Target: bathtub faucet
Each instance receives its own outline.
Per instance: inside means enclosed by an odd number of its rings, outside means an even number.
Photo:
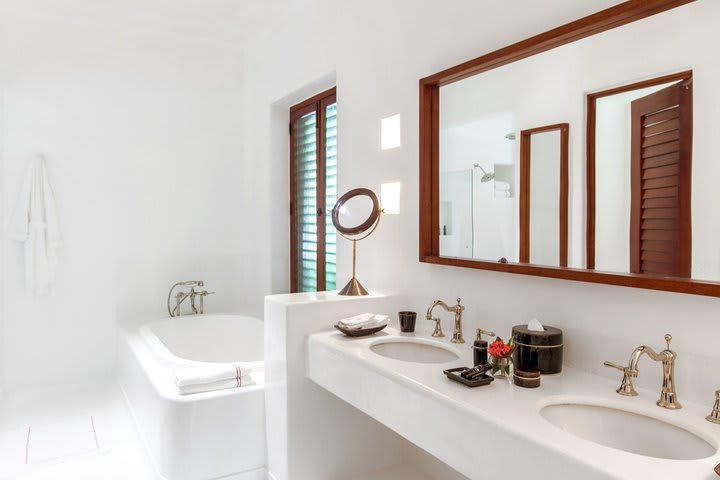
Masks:
[[[214,293],[206,290],[196,291],[194,287],[204,287],[204,281],[186,281],[182,282],[178,282],[172,286],[168,295],[167,306],[170,316],[173,317],[180,315],[180,305],[188,298],[190,298],[190,302],[192,314],[204,313],[204,299],[206,296]],[[178,292],[175,296],[175,307],[171,309],[171,300],[173,292],[177,287],[190,287],[190,291],[184,291]],[[196,305],[196,297],[200,296],[199,305],[199,309]]]

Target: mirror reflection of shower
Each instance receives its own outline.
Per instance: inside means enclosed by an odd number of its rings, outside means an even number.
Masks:
[[[474,164],[474,168],[479,168],[483,173],[483,175],[481,179],[481,183],[486,183],[492,181],[495,177],[495,173],[493,172],[487,172],[482,166],[478,164]]]

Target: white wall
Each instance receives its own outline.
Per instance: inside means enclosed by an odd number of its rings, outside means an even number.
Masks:
[[[511,326],[535,316],[549,324],[565,328],[567,363],[615,379],[616,372],[602,367],[602,360],[624,361],[635,346],[645,343],[661,348],[663,333],[672,332],[679,356],[677,370],[679,395],[683,398],[710,403],[718,383],[720,324],[717,320],[719,299],[563,281],[418,263],[418,79],[443,69],[616,3],[612,0],[555,0],[550,3],[521,0],[509,7],[505,4],[465,0],[444,4],[442,8],[427,0],[343,2],[336,13],[321,2],[314,12],[336,30],[332,41],[326,42],[318,36],[310,36],[306,45],[290,31],[256,47],[248,59],[247,69],[257,73],[248,88],[274,93],[258,100],[265,112],[256,137],[269,138],[275,130],[282,132],[286,124],[269,125],[270,103],[335,70],[338,84],[340,192],[362,185],[378,190],[381,183],[396,180],[402,181],[402,215],[385,219],[375,234],[360,246],[358,275],[365,286],[410,294],[409,307],[422,312],[433,299],[462,297],[467,307],[465,330],[481,325],[508,334]],[[380,151],[380,118],[397,113],[402,115],[402,147],[392,150]],[[266,144],[263,158],[278,162],[279,170],[266,178],[274,185],[286,188],[287,137],[278,136],[278,153],[272,156]],[[659,389],[661,367],[644,362],[638,385]],[[339,242],[339,282],[350,275],[350,245]],[[628,69],[628,78],[644,74],[644,65],[615,56],[612,63]],[[279,258],[287,252],[287,227],[282,228],[272,250]],[[713,0],[704,0],[682,7],[689,14],[713,6]],[[302,50],[315,52],[303,62],[292,53]],[[709,84],[695,95],[713,98]],[[696,149],[697,158],[710,157],[707,149]],[[715,54],[710,45],[695,54]],[[716,183],[720,174],[711,172],[708,182]],[[574,172],[571,182],[579,182],[583,172]],[[626,39],[617,42],[617,52],[622,52]],[[285,211],[286,199],[276,211]],[[275,277],[279,286],[285,274]],[[708,103],[716,108],[717,96]],[[609,76],[605,82],[618,81]]]
[[[245,111],[246,129],[250,133],[245,140],[244,152],[253,168],[254,180],[247,190],[253,200],[254,219],[257,235],[254,240],[255,251],[266,261],[256,272],[258,280],[264,282],[269,293],[283,293],[289,291],[290,272],[289,247],[289,139],[288,135],[289,107],[336,85],[335,62],[336,34],[336,2],[332,0],[297,0],[297,4],[308,4],[289,18],[275,17],[272,37],[259,39],[245,51]],[[338,122],[352,121],[338,111]],[[375,138],[379,146],[379,130]]]
[[[173,281],[203,278],[217,294],[207,299],[208,310],[239,310],[262,316],[262,296],[268,285],[255,275],[265,261],[258,262],[250,253],[259,238],[252,166],[242,164],[244,139],[241,55],[239,51],[149,33],[128,33],[85,22],[41,16],[28,11],[3,10],[0,19],[0,136],[3,230],[16,198],[25,167],[34,152],[45,154],[56,195],[63,240],[54,296],[36,300],[24,296],[22,247],[2,233],[3,329],[0,333],[0,368],[10,389],[68,381],[111,372],[115,357],[115,320],[140,315],[155,317],[167,315],[163,299]]]

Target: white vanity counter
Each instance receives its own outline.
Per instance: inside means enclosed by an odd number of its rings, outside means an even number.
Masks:
[[[639,455],[601,445],[573,435],[550,423],[540,412],[543,407],[554,404],[590,404],[632,412],[675,425],[702,438],[716,450],[720,447],[720,427],[704,420],[712,405],[695,405],[684,402],[679,391],[683,409],[672,411],[655,406],[660,391],[661,365],[649,362],[643,366],[642,374],[658,376],[658,391],[638,390],[640,396],[630,398],[615,394],[620,378],[615,382],[567,367],[557,376],[543,376],[541,388],[527,389],[514,386],[503,380],[496,380],[487,386],[471,388],[445,378],[443,369],[470,364],[471,355],[470,343],[452,346],[447,338],[441,343],[446,348],[457,350],[460,360],[442,364],[408,362],[385,357],[373,352],[370,347],[379,342],[398,339],[421,338],[421,334],[401,334],[396,330],[388,328],[378,334],[360,338],[348,338],[336,331],[325,331],[308,335],[307,376],[316,383],[377,420],[470,478],[531,478],[604,479],[713,479],[713,467],[720,462],[720,453],[696,460],[670,460]],[[628,436],[621,431],[608,431],[608,435]]]

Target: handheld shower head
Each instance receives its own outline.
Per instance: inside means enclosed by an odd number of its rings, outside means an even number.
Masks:
[[[495,177],[495,173],[493,172],[486,172],[483,167],[478,164],[474,164],[474,168],[478,168],[483,172],[483,176],[481,178],[481,183],[486,183],[492,181]]]

